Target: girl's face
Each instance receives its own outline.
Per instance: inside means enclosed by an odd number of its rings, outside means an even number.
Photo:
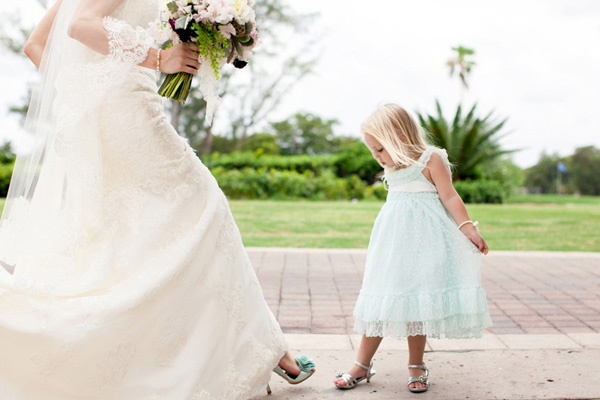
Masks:
[[[388,152],[373,136],[368,134],[364,134],[365,143],[371,152],[373,156],[379,163],[382,167],[387,168],[391,168],[394,166],[394,162]]]

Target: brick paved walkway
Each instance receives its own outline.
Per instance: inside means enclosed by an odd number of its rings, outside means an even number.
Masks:
[[[484,257],[483,284],[488,296],[489,306],[494,325],[488,332],[499,334],[516,334],[589,333],[600,332],[600,253],[502,252],[494,252]],[[352,332],[352,312],[360,288],[367,250],[354,250],[249,248],[248,251],[262,285],[266,300],[286,333],[313,333],[344,334]]]

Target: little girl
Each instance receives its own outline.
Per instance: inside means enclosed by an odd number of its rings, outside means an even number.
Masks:
[[[427,145],[416,123],[407,111],[395,104],[387,104],[374,112],[362,126],[365,143],[385,171],[384,179],[388,186],[387,200],[375,221],[369,244],[363,283],[354,311],[355,323],[354,329],[363,335],[356,359],[351,369],[337,376],[334,382],[339,389],[352,389],[363,380],[369,381],[374,374],[372,359],[383,337],[407,338],[409,351],[408,367],[409,371],[408,389],[412,392],[425,392],[429,387],[429,372],[423,360],[426,337],[466,338],[481,337],[482,330],[491,325],[485,293],[481,286],[481,253],[487,254],[488,246],[469,217],[463,202],[453,187],[449,162],[445,150]]]

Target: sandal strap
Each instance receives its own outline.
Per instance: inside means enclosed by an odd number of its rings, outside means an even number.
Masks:
[[[371,361],[371,365],[369,366],[367,366],[355,360],[354,363],[355,364],[364,369],[368,371],[372,368],[373,363]]]
[[[351,374],[341,372],[336,376],[344,380],[346,384],[346,386],[351,387],[355,386],[359,383],[358,382]]]
[[[416,365],[410,364],[406,367],[411,368],[422,369],[428,371],[428,369],[425,364],[426,363],[424,363],[420,365]]]
[[[417,377],[409,377],[407,385],[408,386],[413,383],[418,382],[424,383],[424,384],[428,386],[429,384],[429,379],[425,376],[421,376]]]

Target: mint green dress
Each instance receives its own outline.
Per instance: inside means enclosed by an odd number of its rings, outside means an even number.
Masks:
[[[438,154],[449,168],[446,150],[430,147],[420,157],[417,164],[387,173],[384,179],[389,187],[387,199],[375,221],[369,244],[363,283],[354,311],[355,323],[354,328],[358,333],[372,336],[400,338],[415,335],[425,335],[435,338],[464,338],[481,337],[483,329],[491,325],[485,293],[481,286],[482,255],[460,230],[441,202],[436,187],[427,180],[422,173],[433,153]]]

